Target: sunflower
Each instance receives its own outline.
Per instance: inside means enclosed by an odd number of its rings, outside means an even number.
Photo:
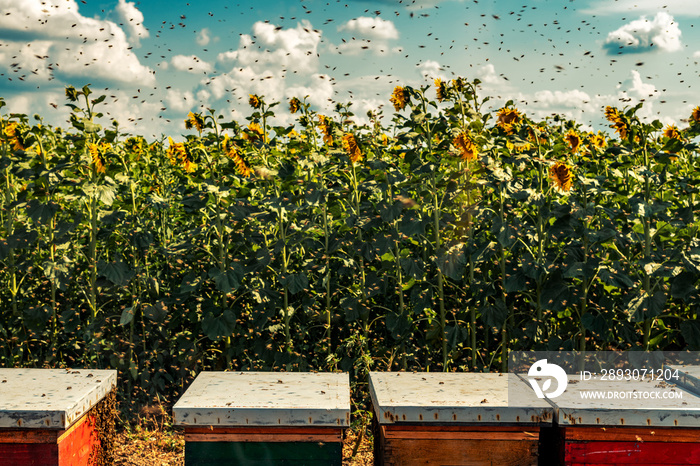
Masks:
[[[166,152],[172,165],[181,165],[187,173],[192,172],[196,167],[190,156],[184,143],[174,143],[171,137],[168,137],[169,143],[169,147]]]
[[[476,145],[472,139],[464,133],[462,133],[455,137],[452,142],[459,152],[463,161],[471,161],[476,159],[478,153],[478,149]]]
[[[509,134],[513,132],[513,126],[519,123],[522,117],[518,110],[515,108],[504,108],[506,107],[500,109],[497,113],[498,120],[497,121],[497,126],[504,130],[505,132]]]
[[[65,90],[65,94],[69,101],[74,102],[76,102],[80,93],[72,86],[68,86]]]
[[[128,138],[125,142],[125,146],[126,150],[130,152],[140,156],[145,153],[144,146],[144,140],[139,137],[132,137],[134,136]]]
[[[437,98],[440,102],[446,99],[447,97],[447,84],[439,78],[435,78],[434,83],[436,88]]]
[[[4,131],[5,135],[15,151],[20,150],[26,150],[26,143],[24,138],[19,130],[18,123],[14,122],[9,122],[5,127]]]
[[[605,118],[613,124],[609,126],[614,129],[619,135],[621,139],[626,139],[629,129],[627,124],[620,113],[618,109],[610,106],[605,107]]]
[[[511,153],[514,151],[517,153],[522,153],[531,150],[533,147],[531,143],[529,142],[524,142],[516,144],[513,144],[511,141],[507,140],[506,143],[506,147]]]
[[[618,133],[621,139],[627,139],[628,129],[627,125],[624,121],[620,120],[615,122],[614,123],[614,124],[610,126],[612,128]]]
[[[289,101],[289,110],[291,114],[294,114],[300,110],[301,106],[301,101],[296,97],[292,97]]]
[[[396,86],[389,101],[394,105],[394,107],[397,112],[403,110],[406,106],[408,102],[409,98],[409,93],[404,87],[400,86]]]
[[[550,176],[557,187],[563,191],[568,191],[572,188],[572,183],[571,172],[568,166],[560,162],[556,162],[549,170]]]
[[[319,127],[323,135],[323,142],[329,145],[333,144],[332,129],[332,125],[331,120],[327,117],[323,115],[319,115],[318,118],[319,123]]]
[[[223,144],[224,152],[234,163],[236,167],[237,172],[242,176],[247,177],[251,176],[253,172],[251,168],[247,166],[240,153],[237,147],[232,143],[227,135],[225,134]]]
[[[588,133],[588,141],[591,145],[597,149],[602,149],[605,147],[606,143],[605,136],[600,133],[596,134],[592,133]]]
[[[249,104],[252,108],[257,109],[261,107],[261,101],[260,97],[256,94],[249,94]]]
[[[87,148],[91,156],[95,169],[99,173],[104,173],[106,170],[105,164],[106,160],[105,155],[111,147],[108,143],[101,142],[99,145],[94,143],[88,143]]]
[[[345,133],[342,138],[342,143],[343,147],[347,154],[350,158],[353,163],[356,163],[360,161],[362,157],[362,154],[354,135],[355,134],[349,133]]]
[[[679,140],[681,139],[681,135],[676,125],[669,124],[664,130],[663,135],[668,138],[671,139],[675,139]]]
[[[186,129],[190,129],[195,128],[200,134],[204,127],[204,118],[201,114],[197,113],[189,112],[187,119],[185,121],[185,125]]]
[[[700,122],[700,106],[696,106],[692,111],[690,119],[697,123]]]
[[[620,115],[618,109],[614,107],[608,106],[606,106],[605,111],[605,118],[609,121],[614,123],[620,119]]]
[[[243,133],[243,138],[248,140],[252,142],[256,141],[262,138],[263,134],[263,131],[260,125],[256,122],[251,122],[247,127],[247,131]]]
[[[570,145],[572,152],[576,153],[579,149],[581,144],[581,137],[572,129],[564,136],[564,140]]]

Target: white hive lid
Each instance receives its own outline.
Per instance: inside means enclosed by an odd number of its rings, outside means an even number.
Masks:
[[[700,366],[696,365],[688,365],[674,364],[664,367],[672,370],[674,377],[677,370],[678,376],[677,384],[699,396],[700,394]]]
[[[173,408],[173,414],[176,425],[185,426],[322,426],[345,427],[349,426],[350,410],[350,393],[349,376],[345,373],[245,372],[201,372]]]
[[[370,392],[376,416],[380,424],[389,424],[407,422],[434,423],[483,424],[529,424],[552,423],[552,407],[545,401],[537,398],[531,387],[514,374],[484,373],[419,373],[397,372],[370,372]]]
[[[597,379],[581,381],[579,375],[569,375],[567,387],[564,393],[558,397],[549,400],[555,408],[555,417],[560,425],[582,425],[656,427],[670,426],[685,427],[700,427],[700,398],[672,383],[647,378],[640,380],[600,380],[600,374]],[[592,393],[605,393],[605,398],[593,398]],[[668,398],[678,396],[682,398]],[[614,393],[618,393],[616,399]]]
[[[0,368],[0,428],[27,428],[66,429],[103,399],[117,385],[117,370],[71,369],[44,369]]]

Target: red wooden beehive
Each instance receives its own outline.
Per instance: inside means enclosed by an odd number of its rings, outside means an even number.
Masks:
[[[637,380],[577,380],[578,376],[569,376],[569,383],[564,394],[552,400],[555,410],[555,419],[559,427],[559,463],[567,466],[588,465],[700,465],[700,398],[671,381],[645,379]],[[603,395],[590,395],[596,392]]]
[[[552,408],[547,402],[536,397],[529,386],[514,374],[480,373],[388,373],[371,372],[370,377],[370,390],[375,416],[375,464],[384,465],[537,465],[540,461],[540,432],[542,426],[552,426]]]
[[[94,450],[100,444],[91,410],[115,388],[117,376],[115,370],[0,369],[0,465],[25,466],[87,466]]]

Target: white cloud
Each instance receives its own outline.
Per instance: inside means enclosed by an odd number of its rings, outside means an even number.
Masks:
[[[314,74],[311,78],[310,82],[306,85],[302,85],[290,86],[285,93],[287,98],[296,97],[302,100],[307,96],[307,102],[316,108],[325,111],[330,110],[330,103],[334,94],[334,90],[332,82],[326,75]]]
[[[693,58],[697,59],[700,58],[700,51],[697,51],[693,53]]]
[[[368,52],[378,55],[396,53],[400,53],[400,48],[390,46],[388,41],[398,39],[399,35],[397,30],[393,22],[376,17],[359,17],[348,21],[338,27],[338,31],[345,31],[353,35],[351,37],[343,38],[343,42],[337,46],[330,46],[329,49],[341,54],[352,55],[357,55]]]
[[[140,39],[149,37],[149,33],[143,24],[144,18],[143,13],[137,8],[133,2],[128,2],[125,0],[119,0],[119,2],[115,9],[115,11],[121,23],[125,27],[128,34],[128,40],[130,44],[135,47],[140,47]]]
[[[426,60],[426,61],[418,65],[417,68],[423,80],[432,82],[434,79],[439,78],[444,80],[447,79],[447,75],[444,70],[444,69],[437,61],[431,60]]]
[[[337,28],[340,31],[346,31],[357,34],[365,38],[389,40],[390,39],[398,39],[399,35],[397,30],[392,21],[382,19],[378,17],[361,17],[350,20]]]
[[[624,13],[643,14],[653,14],[662,10],[676,16],[697,16],[697,0],[675,0],[671,1],[649,0],[598,0],[593,2],[589,7],[579,10],[581,13],[589,15],[608,15]]]
[[[304,74],[313,74],[318,68],[318,46],[321,40],[321,31],[314,31],[308,20],[303,20],[293,29],[278,29],[275,25],[259,21],[254,24],[252,35],[242,34],[239,41],[238,50],[219,54],[218,60],[223,62],[228,61],[234,61],[243,66],[262,66],[271,65]]]
[[[624,81],[618,86],[623,98],[629,96],[637,101],[648,100],[649,98],[657,96],[658,92],[656,88],[653,84],[645,83],[642,81],[640,73],[632,69],[630,78]]]
[[[659,50],[670,52],[681,50],[681,31],[677,23],[672,16],[665,12],[658,12],[651,21],[645,17],[631,22],[608,34],[604,46],[610,54],[619,53],[635,53]]]
[[[174,89],[169,89],[163,102],[163,103],[169,110],[181,113],[187,112],[193,109],[196,105],[195,97],[191,91],[182,91]]]
[[[161,104],[158,102],[148,101],[145,96],[135,99],[131,94],[124,91],[116,90],[109,90],[110,95],[102,105],[97,109],[105,114],[105,117],[98,122],[105,127],[109,126],[112,120],[118,121],[120,130],[130,132],[138,132],[140,134],[150,134],[158,136],[162,130],[162,122],[159,121],[159,116]],[[100,95],[100,91],[96,91],[95,96]]]
[[[2,44],[0,66],[8,68],[16,62],[15,70],[20,74],[24,74],[27,81],[44,81],[53,77],[69,80],[86,77],[114,82],[137,83],[150,85],[156,82],[151,69],[142,65],[137,57],[130,49],[130,44],[125,31],[114,22],[86,17],[79,14],[75,0],[25,0],[18,2],[11,0],[0,0],[0,10],[6,14],[0,16],[0,26],[5,38]],[[126,4],[133,18],[139,15]]]
[[[395,48],[389,47],[387,43],[383,41],[373,41],[366,39],[360,40],[352,40],[339,45],[333,49],[331,45],[330,50],[343,54],[352,56],[367,52],[371,52],[375,55],[396,54],[401,52],[401,48]]]
[[[197,44],[201,46],[205,46],[208,45],[211,39],[210,35],[210,31],[208,28],[204,28],[197,34],[196,39]]]
[[[200,59],[194,55],[184,56],[186,55],[176,55],[172,57],[171,62],[172,66],[177,70],[192,73],[207,73],[213,71],[213,66],[207,62]]]

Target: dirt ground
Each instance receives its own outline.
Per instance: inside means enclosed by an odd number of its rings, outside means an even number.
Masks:
[[[175,429],[165,425],[155,425],[147,423],[141,423],[133,428],[123,428],[118,432],[115,440],[114,457],[114,466],[179,466],[184,465],[184,436],[181,430]],[[343,448],[343,465],[352,466],[371,466],[373,462],[373,455],[371,439],[364,435],[353,459],[352,453],[357,441],[358,432],[354,430],[347,430]]]

